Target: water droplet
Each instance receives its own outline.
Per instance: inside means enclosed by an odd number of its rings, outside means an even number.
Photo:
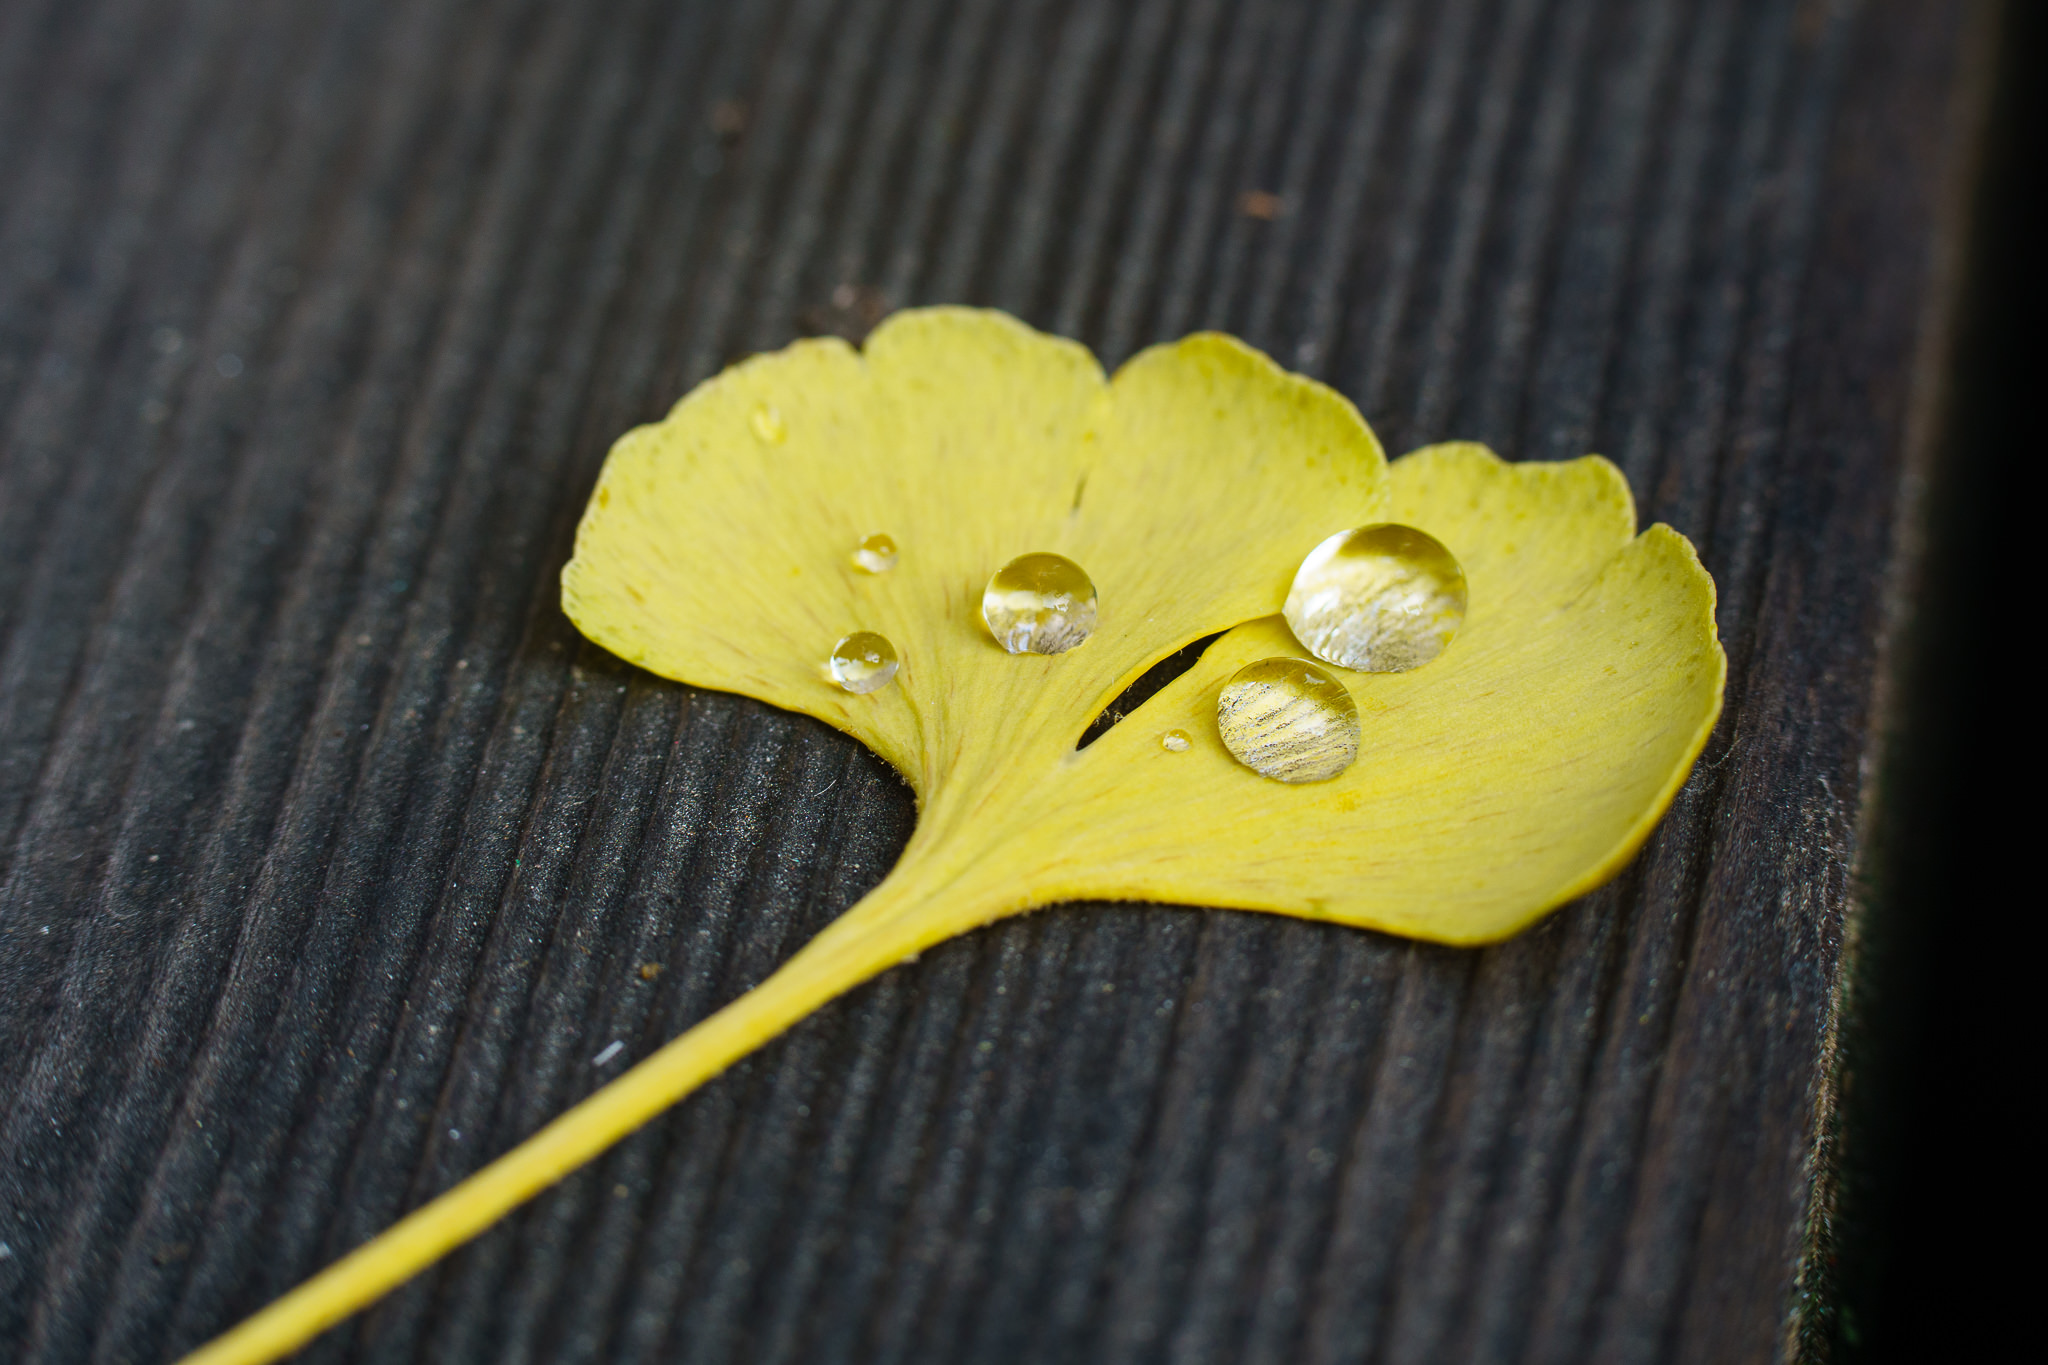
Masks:
[[[778,445],[784,442],[787,436],[787,426],[779,411],[771,405],[764,403],[755,407],[750,418],[750,424],[756,436],[765,443]]]
[[[1467,606],[1467,584],[1459,563],[1440,542],[1413,527],[1389,523],[1357,528],[1331,536],[1309,553],[1294,578],[1283,612],[1296,637],[1316,658],[1350,669],[1373,672],[1403,672],[1430,662],[1445,649],[1463,622]]]
[[[1278,657],[1255,662],[1238,671],[1222,689],[1218,705],[1218,730],[1225,745],[1238,760],[1263,775],[1286,783],[1325,781],[1344,771],[1356,760],[1361,732],[1357,707],[1345,686],[1329,673],[1309,660]]]
[[[1167,731],[1160,736],[1160,747],[1169,752],[1185,752],[1191,747],[1192,739],[1186,730],[1176,728]]]
[[[852,562],[858,568],[870,574],[883,574],[894,568],[897,560],[898,548],[892,538],[885,534],[874,534],[862,539],[851,556]]]
[[[874,632],[860,631],[845,636],[835,645],[828,667],[833,680],[843,689],[853,694],[865,694],[873,692],[889,683],[898,671],[899,659],[896,649],[888,639]]]
[[[1090,578],[1076,563],[1055,553],[1030,553],[1011,560],[990,579],[983,597],[983,617],[995,639],[1010,653],[1057,654],[1078,647],[1088,639],[1097,625],[1097,594]]]

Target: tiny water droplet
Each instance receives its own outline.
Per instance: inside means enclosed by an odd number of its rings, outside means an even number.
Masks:
[[[779,411],[771,405],[764,403],[756,406],[751,414],[750,424],[756,436],[762,441],[769,444],[782,444],[787,436],[787,426]]]
[[[1411,526],[1388,523],[1357,528],[1328,537],[1308,555],[1295,576],[1282,611],[1297,639],[1317,658],[1350,669],[1373,672],[1406,672],[1433,660],[1446,648],[1461,625],[1467,609],[1467,584],[1460,564],[1440,542]]]
[[[1096,589],[1082,567],[1060,555],[1040,552],[1019,556],[1002,567],[989,581],[983,597],[983,617],[995,639],[1010,653],[1058,654],[1082,645],[1094,631],[1098,618]]]
[[[1161,748],[1169,752],[1185,752],[1191,747],[1192,739],[1187,731],[1177,728],[1166,731],[1160,738]]]
[[[1356,761],[1361,728],[1356,705],[1343,683],[1309,660],[1278,657],[1257,661],[1238,671],[1222,689],[1218,705],[1218,730],[1223,742],[1236,759],[1263,775],[1287,783],[1319,782],[1336,776]]]
[[[893,643],[878,633],[862,631],[844,636],[833,649],[829,664],[829,671],[834,681],[846,691],[857,695],[871,693],[888,684],[899,670],[899,657]]]
[[[886,573],[895,567],[899,548],[890,536],[880,533],[868,536],[861,540],[851,556],[853,564],[858,568],[870,574]]]

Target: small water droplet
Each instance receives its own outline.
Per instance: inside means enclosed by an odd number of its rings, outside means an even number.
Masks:
[[[846,691],[857,695],[871,693],[888,684],[899,670],[899,656],[892,642],[878,633],[862,631],[844,636],[833,649],[829,664],[829,671],[834,681]]]
[[[1309,660],[1278,657],[1257,661],[1238,671],[1222,689],[1218,705],[1218,730],[1224,744],[1240,762],[1267,777],[1290,783],[1319,782],[1336,776],[1356,761],[1361,728],[1356,705],[1343,683]]]
[[[1012,560],[991,577],[983,597],[983,617],[994,637],[1009,653],[1058,654],[1082,645],[1094,631],[1098,620],[1096,591],[1087,573],[1072,561],[1055,553],[1030,553]]]
[[[1160,738],[1161,748],[1169,752],[1185,752],[1191,747],[1192,739],[1187,731],[1177,728],[1166,731]]]
[[[771,405],[764,403],[756,406],[751,414],[750,424],[756,436],[765,443],[778,445],[784,442],[787,436],[787,426],[779,411]]]
[[[885,534],[875,534],[863,538],[851,555],[852,562],[858,568],[870,574],[885,574],[896,566],[898,547],[891,537]]]
[[[1293,581],[1283,611],[1296,637],[1317,658],[1346,668],[1372,672],[1405,672],[1432,661],[1446,648],[1461,625],[1467,609],[1467,584],[1460,564],[1440,542],[1413,527],[1388,522],[1341,532],[1320,543],[1304,560]]]

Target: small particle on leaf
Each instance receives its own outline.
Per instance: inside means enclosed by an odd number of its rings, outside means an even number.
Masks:
[[[592,1066],[602,1066],[613,1060],[624,1050],[626,1045],[623,1040],[614,1040],[592,1058]]]
[[[652,982],[664,971],[664,964],[653,962],[645,962],[638,967],[638,976],[643,981]]]
[[[762,442],[773,445],[780,445],[788,438],[787,426],[781,414],[774,406],[765,403],[756,406],[749,418],[750,425],[756,437]]]

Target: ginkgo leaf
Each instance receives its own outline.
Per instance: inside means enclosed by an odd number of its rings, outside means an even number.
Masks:
[[[614,446],[563,574],[564,608],[590,639],[660,675],[806,712],[855,736],[891,763],[918,793],[919,825],[892,874],[766,982],[698,1025],[506,1155],[190,1359],[270,1361],[403,1279],[833,997],[928,946],[1005,915],[1070,899],[1129,899],[1274,911],[1458,944],[1499,940],[1614,874],[1647,836],[1701,751],[1719,711],[1726,664],[1714,632],[1714,586],[1684,538],[1660,525],[1638,536],[1626,483],[1603,459],[1511,466],[1477,445],[1430,446],[1388,466],[1368,426],[1342,397],[1222,335],[1201,335],[1143,352],[1107,379],[1088,351],[995,313],[946,308],[896,314],[857,352],[838,340],[807,341],[731,368]],[[1463,565],[1470,608],[1450,647],[1411,673],[1333,672],[1349,690],[1362,722],[1357,761],[1328,782],[1276,783],[1233,760],[1217,733],[1218,692],[1249,661],[1305,653],[1277,614],[1302,557],[1332,533],[1383,520],[1420,528]],[[1099,625],[1084,645],[1057,655],[1008,654],[981,620],[982,591],[996,568],[1025,552],[1057,552],[1085,568],[1099,594]],[[901,662],[892,683],[856,696],[823,669],[836,640],[859,630],[886,636]],[[1154,662],[1220,631],[1196,665],[1083,749],[1076,742],[1090,722]],[[854,552],[877,533],[896,544],[894,567],[870,573]]]

